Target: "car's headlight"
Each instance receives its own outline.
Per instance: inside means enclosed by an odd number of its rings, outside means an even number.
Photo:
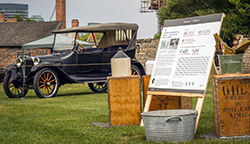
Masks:
[[[21,66],[23,62],[21,58],[18,58],[16,61],[17,67],[21,67]]]
[[[35,57],[33,61],[34,62],[34,66],[38,65],[40,63],[40,59],[37,57]]]

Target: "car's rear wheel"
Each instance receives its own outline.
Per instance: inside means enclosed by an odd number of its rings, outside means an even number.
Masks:
[[[39,98],[46,98],[53,97],[57,94],[60,84],[60,82],[57,74],[53,69],[49,68],[43,68],[36,73],[34,78],[33,83],[34,90],[36,94]]]
[[[142,76],[142,72],[140,70],[137,66],[132,64],[131,67],[131,75],[138,75]]]
[[[9,72],[5,74],[3,82],[3,87],[6,94],[9,98],[19,98],[23,96],[23,97],[27,94],[28,90],[27,88],[23,88],[22,79],[13,81],[11,79],[11,73]]]
[[[98,83],[92,82],[94,83],[88,83],[89,88],[94,92],[105,92],[107,89],[107,82],[96,82]]]
[[[94,83],[88,83],[89,88],[94,92],[105,92],[107,89],[107,82],[96,82],[98,83],[92,82]],[[131,75],[139,75],[141,76],[142,74],[140,70],[137,66],[133,65],[131,65]]]

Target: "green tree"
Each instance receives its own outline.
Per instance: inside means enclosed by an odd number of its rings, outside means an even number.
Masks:
[[[16,15],[11,17],[12,18],[17,18],[17,21],[20,22],[24,20],[22,19],[21,15]]]
[[[250,2],[247,0],[229,0],[229,2],[235,7],[231,9],[230,8],[229,14],[228,12],[225,18],[225,22],[223,22],[221,36],[222,38],[226,39],[231,42],[233,41],[235,35],[238,34],[250,34],[250,12],[249,14],[250,8]]]
[[[90,35],[91,37],[93,36],[89,34],[91,33],[81,33],[79,39],[83,41],[89,41]],[[95,36],[96,41],[100,41],[103,35],[103,33],[96,33],[94,34]]]
[[[88,39],[90,35],[90,33],[84,33],[80,35],[79,40],[86,41],[88,41]]]
[[[154,36],[154,39],[160,39],[161,35],[161,32],[157,32]]]
[[[164,4],[159,10],[157,13],[160,23],[162,26],[164,24],[164,20],[171,19],[184,18],[188,17],[205,15],[217,13],[225,13],[226,17],[224,18],[220,35],[224,41],[225,41],[230,45],[232,42],[236,34],[250,34],[250,12],[249,14],[250,8],[250,4],[249,0],[165,0]]]
[[[35,20],[28,18],[23,21],[25,22],[34,22]]]
[[[32,22],[36,21],[28,18],[24,20],[22,19],[21,15],[16,15],[11,17],[12,18],[17,18],[17,21],[20,22],[24,21],[25,22]]]

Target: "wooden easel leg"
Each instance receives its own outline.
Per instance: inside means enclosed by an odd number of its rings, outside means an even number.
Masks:
[[[144,109],[143,113],[144,112],[148,112],[149,110],[152,99],[152,95],[148,95],[146,101]],[[140,126],[144,126],[143,120],[141,118],[141,122]]]
[[[210,74],[214,75],[218,75],[219,74],[217,70],[217,68],[214,61],[212,61],[212,67],[210,73]]]
[[[198,98],[197,104],[196,105],[196,109],[194,109],[198,111],[198,115],[196,120],[195,133],[196,133],[197,128],[199,120],[201,113],[202,108],[204,100],[204,96],[203,98]]]

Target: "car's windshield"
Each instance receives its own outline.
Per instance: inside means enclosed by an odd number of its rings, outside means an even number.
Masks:
[[[53,51],[56,52],[68,51],[72,50],[73,46],[74,38],[71,38],[74,36],[70,33],[58,33],[60,34],[56,34],[56,35]]]
[[[74,47],[75,37],[75,33],[57,33],[56,36],[53,50],[54,52],[55,53],[67,51],[72,51],[72,50]],[[97,46],[103,35],[103,33],[87,33],[79,32],[76,37],[77,38],[76,41],[78,46],[79,42],[84,48],[90,48],[97,47]]]
[[[77,38],[78,36],[79,40],[89,42],[93,44],[93,47],[97,47],[104,34],[102,33],[98,33],[94,32],[96,33],[92,32],[94,33],[79,32]]]

